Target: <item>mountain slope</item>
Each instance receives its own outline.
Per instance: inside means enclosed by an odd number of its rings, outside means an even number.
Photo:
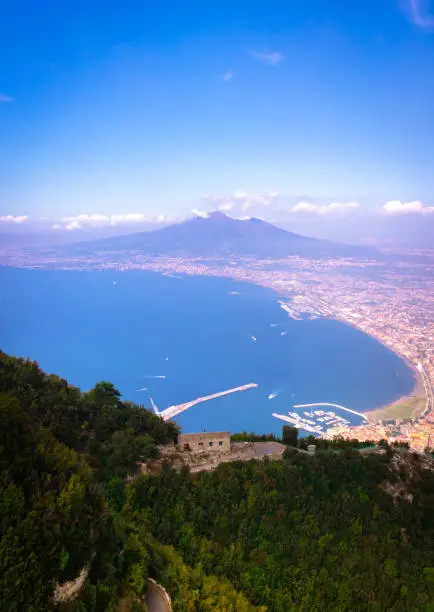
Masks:
[[[72,247],[75,252],[120,251],[139,251],[145,254],[174,256],[179,255],[195,257],[231,256],[265,258],[282,258],[295,255],[311,258],[334,257],[356,257],[365,258],[372,257],[375,252],[373,248],[331,243],[326,241],[304,237],[282,229],[259,219],[252,218],[245,220],[233,219],[220,212],[209,213],[207,218],[198,217],[183,223],[173,225],[150,232],[137,233],[77,244]]]
[[[165,546],[153,538],[146,520],[134,513],[125,476],[139,472],[138,464],[158,452],[157,445],[174,439],[177,429],[141,407],[122,401],[116,388],[109,383],[99,383],[86,394],[57,376],[45,374],[35,362],[8,356],[0,350],[0,611],[61,612],[105,611],[144,612],[148,609],[144,602],[149,577],[158,579],[170,593],[174,610],[226,610],[230,612],[265,612],[264,608],[254,606],[223,576],[216,577],[197,568],[187,566],[173,548]]]
[[[160,469],[138,474],[139,466],[154,445],[172,439],[177,429],[147,411],[121,399],[114,385],[104,381],[85,394],[57,376],[44,374],[36,363],[10,357],[0,351],[0,609],[6,611],[52,612],[146,611],[143,601],[150,576],[170,593],[174,611],[209,612],[253,612],[307,610],[386,610],[428,612],[434,603],[434,466],[430,458],[394,450],[385,443],[384,454],[361,454],[348,447],[343,451],[340,441],[319,441],[314,457],[288,448],[281,460],[223,463],[211,472],[191,473],[186,469],[172,470],[166,461]],[[75,601],[53,602],[53,594],[86,573],[90,569]],[[133,443],[146,436],[145,446]]]

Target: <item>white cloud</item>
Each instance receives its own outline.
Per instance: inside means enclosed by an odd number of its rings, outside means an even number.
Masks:
[[[414,213],[418,214],[434,213],[434,206],[425,206],[419,201],[402,202],[399,200],[393,200],[386,203],[382,208],[383,212],[393,215],[405,214],[409,214]]]
[[[324,205],[320,205],[307,202],[299,202],[293,207],[291,212],[296,213],[312,214],[316,215],[335,214],[344,214],[353,210],[355,210],[359,207],[357,203],[353,202],[343,203],[334,202],[329,204]]]
[[[28,216],[19,216],[7,215],[5,216],[0,216],[0,223],[18,223],[18,224],[26,222],[28,220]]]
[[[4,103],[13,102],[14,100],[15,99],[5,94],[0,93],[0,103]]]
[[[258,60],[271,66],[274,66],[280,63],[284,59],[284,55],[278,51],[273,51],[267,50],[262,52],[258,51],[250,51],[250,55],[254,58]]]
[[[229,70],[224,73],[222,78],[224,82],[226,82],[230,81],[233,77],[233,72],[230,70]]]
[[[409,4],[412,21],[418,26],[422,28],[430,28],[434,27],[434,16],[428,14],[429,6],[429,0],[409,0]]]
[[[213,194],[207,194],[202,198],[208,203],[208,206],[215,208],[223,212],[230,212],[235,217],[244,216],[247,212],[253,216],[259,218],[265,207],[271,212],[288,212],[289,206],[285,200],[277,191],[270,190],[267,194],[251,194],[242,190],[237,190],[231,195],[220,196]]]
[[[269,220],[276,222],[288,221],[291,213],[298,213],[314,216],[326,215],[331,216],[345,215],[353,213],[360,208],[356,202],[333,202],[325,204],[319,204],[306,201],[298,201],[293,197],[283,195],[276,190],[271,190],[263,194],[254,194],[239,190],[230,196],[222,196],[208,195],[203,197],[208,203],[207,209],[216,208],[220,210],[230,212],[231,216],[238,218],[248,215],[257,218],[264,216]]]
[[[306,202],[298,202],[294,207],[291,212],[298,213],[318,214],[320,207],[314,204],[313,204]]]
[[[144,222],[148,220],[146,216],[140,213],[130,213],[126,214],[111,215],[110,219],[112,224],[114,225],[122,223],[127,223]]]
[[[132,224],[137,223],[152,222],[153,220],[140,213],[123,213],[119,214],[108,215],[100,214],[81,214],[74,216],[63,217],[62,220],[66,224],[64,229],[71,230],[80,229],[84,227],[94,227],[115,226],[123,224]]]
[[[80,215],[63,217],[62,221],[67,222],[66,229],[70,230],[77,229],[83,226],[89,225],[90,226],[102,226],[110,224],[110,217],[106,215],[96,214],[78,214]]]
[[[73,222],[68,223],[65,227],[66,230],[71,231],[82,228],[82,225],[76,221],[71,221]]]
[[[358,203],[354,202],[340,203],[336,203],[334,202],[329,204],[322,208],[323,214],[336,214],[334,213],[340,214],[348,212],[352,210],[358,209],[359,207]]]
[[[223,203],[219,205],[218,209],[222,212],[228,212],[232,210],[234,205],[232,202],[223,202]]]
[[[234,197],[236,199],[243,199],[247,198],[249,194],[248,193],[241,190],[239,190],[235,192]]]
[[[204,211],[201,211],[195,208],[191,211],[195,217],[208,218],[208,213]]]

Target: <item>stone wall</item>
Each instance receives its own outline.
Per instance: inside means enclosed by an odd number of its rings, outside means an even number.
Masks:
[[[169,444],[159,446],[160,457],[141,464],[141,472],[146,473],[159,473],[163,464],[167,462],[174,469],[180,470],[187,465],[191,472],[214,471],[221,463],[237,461],[262,460],[281,460],[284,452],[287,447],[277,442],[232,442],[230,446],[230,451],[216,452],[212,447],[198,446],[199,451],[185,452],[179,445]],[[220,436],[230,435],[225,431],[223,435],[216,433],[210,434],[217,439],[217,442],[226,440]],[[309,454],[299,449],[294,449],[301,453]],[[217,445],[216,449],[228,447]],[[215,440],[207,438],[207,442]]]
[[[178,444],[181,450],[189,450],[192,452],[208,451],[206,452],[230,452],[231,448],[230,436],[230,432],[211,432],[209,433],[180,434],[178,438]]]

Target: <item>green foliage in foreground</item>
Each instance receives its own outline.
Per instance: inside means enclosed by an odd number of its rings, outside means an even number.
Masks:
[[[12,358],[0,352],[0,392],[13,394],[27,419],[51,432],[55,439],[84,456],[100,478],[104,479],[113,475],[123,476],[136,470],[136,461],[157,456],[156,445],[172,441],[177,435],[176,425],[165,423],[152,413],[131,403],[120,401],[119,391],[110,383],[104,382],[98,383],[89,393],[81,393],[79,389],[71,386],[64,380],[54,375],[45,375],[35,362]]]
[[[148,526],[134,510],[129,500],[135,491],[125,486],[126,478],[137,472],[137,463],[158,455],[157,445],[175,440],[178,430],[174,424],[167,423],[141,407],[120,400],[119,392],[108,382],[99,383],[89,393],[82,393],[58,377],[44,374],[35,362],[10,357],[0,351],[0,608],[2,612],[36,612],[57,609],[74,612],[117,610],[119,602],[123,602],[122,610],[145,610],[144,596],[148,587],[148,575],[162,580],[173,595],[175,610],[217,609],[238,610],[255,610],[243,595],[236,593],[229,581],[221,580],[187,566],[172,548],[160,544],[153,538]],[[88,577],[77,599],[55,605],[53,598],[56,586],[75,580],[83,569],[88,569]]]
[[[244,432],[232,434],[231,437],[231,441],[236,442],[259,442],[276,441],[280,442],[281,440],[273,434],[257,434],[253,432],[250,433]]]
[[[83,393],[56,376],[46,376],[35,363],[0,355],[0,609],[5,612],[59,610],[65,612],[145,610],[144,595],[151,576],[169,591],[175,611],[240,611],[383,610],[434,611],[434,471],[422,468],[421,459],[408,453],[400,454],[388,447],[385,455],[362,455],[352,450],[358,442],[317,443],[325,450],[312,457],[288,448],[282,461],[222,464],[216,471],[191,474],[186,469],[178,473],[164,466],[160,473],[131,479],[139,462],[158,455],[157,445],[176,439],[177,429],[142,408],[121,400],[118,391],[109,383],[99,383],[91,392]],[[53,600],[55,586],[77,578],[83,568],[88,568],[88,577],[76,598],[56,605]],[[412,504],[402,495],[394,497],[383,489],[384,483],[398,493],[412,492]],[[298,443],[290,428],[284,436],[289,445]]]
[[[294,610],[434,610],[434,472],[418,470],[418,459],[410,457],[412,471],[419,474],[412,486],[413,504],[406,501],[397,502],[378,485],[395,480],[389,470],[388,455],[362,456],[357,452],[327,453],[312,458],[289,449],[283,461],[222,464],[216,471],[195,476],[165,471],[159,476],[143,476],[134,484],[136,509],[153,527],[154,534],[160,541],[173,544],[187,563],[199,565],[203,571],[221,577],[229,577],[233,585],[247,596],[254,605],[277,611]],[[399,478],[410,479],[407,468],[403,467]]]

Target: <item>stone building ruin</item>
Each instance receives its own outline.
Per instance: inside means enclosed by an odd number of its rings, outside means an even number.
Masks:
[[[180,450],[184,451],[198,452],[202,451],[211,452],[231,452],[230,432],[213,432],[207,433],[203,433],[181,434],[178,437],[178,443]]]

